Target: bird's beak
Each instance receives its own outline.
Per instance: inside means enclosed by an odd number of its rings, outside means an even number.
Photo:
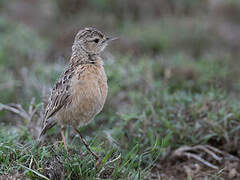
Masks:
[[[108,42],[119,39],[118,37],[107,37],[106,40],[106,42]]]

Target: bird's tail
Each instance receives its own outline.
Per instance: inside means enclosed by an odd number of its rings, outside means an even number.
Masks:
[[[40,139],[44,134],[45,136],[45,132],[46,133],[48,129],[50,129],[58,123],[54,121],[47,123],[43,128],[39,136]]]

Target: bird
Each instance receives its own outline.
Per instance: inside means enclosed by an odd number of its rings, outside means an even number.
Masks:
[[[48,130],[57,124],[61,126],[61,134],[65,149],[68,150],[64,134],[66,126],[72,127],[79,136],[82,142],[90,153],[97,159],[99,159],[98,155],[92,151],[78,129],[80,127],[89,124],[95,117],[95,116],[101,112],[105,103],[108,92],[107,76],[106,76],[101,56],[100,56],[109,42],[118,39],[116,38],[107,36],[95,28],[91,27],[88,27],[81,30],[76,34],[72,47],[72,54],[66,69],[62,73],[53,86],[45,109],[43,113],[42,124],[42,129],[40,133],[39,138],[43,137]]]

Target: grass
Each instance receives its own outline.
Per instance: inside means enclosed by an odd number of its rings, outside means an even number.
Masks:
[[[223,90],[208,86],[208,81],[211,80],[211,75],[207,74],[208,78],[197,79],[195,83],[188,83],[192,80],[184,80],[188,87],[180,86],[176,86],[176,78],[168,78],[165,82],[164,77],[164,68],[154,69],[152,58],[143,58],[137,62],[129,63],[133,57],[119,57],[112,63],[108,60],[105,65],[109,80],[110,90],[106,106],[101,114],[97,116],[96,120],[87,126],[80,129],[90,144],[91,148],[100,155],[103,160],[101,165],[97,166],[92,156],[86,153],[86,149],[81,143],[77,136],[70,130],[68,143],[70,151],[68,156],[60,139],[59,127],[55,128],[48,133],[48,142],[45,146],[37,147],[37,142],[31,129],[34,122],[29,122],[23,119],[21,124],[17,127],[7,126],[3,126],[0,130],[0,137],[1,141],[0,150],[0,172],[2,175],[20,173],[22,177],[50,179],[64,177],[68,179],[93,179],[97,178],[124,179],[143,179],[148,177],[154,173],[153,168],[163,160],[168,159],[171,151],[183,145],[215,144],[222,149],[232,153],[236,152],[239,145],[238,141],[239,133],[239,120],[240,115],[238,109],[240,103],[235,100],[230,98]],[[204,70],[203,62],[187,64],[193,68],[197,69],[204,77]],[[171,64],[165,65],[172,69]],[[147,67],[144,62],[149,61]],[[195,86],[199,86],[197,90],[195,90]],[[232,140],[237,144],[231,144]],[[118,158],[113,162],[109,161]],[[179,65],[178,68],[184,68]]]
[[[121,17],[121,23],[108,26],[117,28],[121,37],[117,45],[113,48],[116,52],[104,55],[104,65],[108,77],[109,91],[108,97],[103,110],[90,124],[79,129],[90,145],[91,149],[101,157],[102,162],[98,165],[75,133],[69,127],[66,132],[69,155],[65,150],[60,134],[60,129],[57,125],[47,133],[46,141],[43,146],[37,146],[37,138],[40,128],[39,114],[41,110],[41,103],[46,98],[41,95],[46,94],[66,65],[67,59],[56,61],[62,50],[70,51],[70,47],[60,47],[59,40],[64,44],[70,33],[64,27],[72,28],[73,24],[85,17],[71,9],[76,14],[68,21],[61,23],[48,33],[49,29],[41,35],[32,28],[4,17],[0,18],[0,55],[0,103],[6,104],[13,103],[19,103],[28,114],[32,108],[37,107],[38,111],[32,118],[23,118],[11,112],[7,111],[0,105],[0,179],[95,179],[169,179],[173,177],[177,179],[194,179],[198,177],[213,179],[220,179],[239,178],[239,138],[240,120],[239,105],[240,75],[237,49],[237,45],[230,41],[223,35],[226,23],[232,38],[236,36],[236,32],[231,30],[231,25],[236,28],[233,21],[226,22],[222,20],[215,28],[215,20],[221,19],[221,14],[228,10],[224,5],[218,6],[212,14],[219,13],[219,19],[209,13],[203,16],[199,10],[191,15],[192,7],[200,7],[201,2],[193,4],[188,0],[180,1],[185,4],[166,4],[171,7],[173,12],[164,17],[148,20],[125,19],[121,11],[117,11],[115,16],[103,17],[118,7],[118,3],[109,4],[105,1],[101,3],[92,0],[89,4],[95,8],[105,9],[107,13],[97,17],[90,17],[86,20],[102,18],[106,24],[114,21],[116,17]],[[174,156],[175,152],[184,147],[195,147],[199,145],[205,146],[209,145],[218,149],[214,156],[205,150],[200,151],[192,149],[187,152],[199,157],[218,167],[218,169],[212,169],[195,159],[182,155]],[[137,19],[141,17],[141,7],[137,6],[139,10],[129,15]],[[222,157],[222,161],[216,160],[216,156]],[[63,39],[57,40],[58,33]],[[0,6],[5,6],[6,0]],[[139,5],[134,1],[133,6]],[[234,158],[229,161],[226,157]],[[65,7],[65,0],[61,6]]]

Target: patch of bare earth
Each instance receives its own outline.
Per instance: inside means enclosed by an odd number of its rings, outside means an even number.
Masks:
[[[173,180],[185,180],[189,178],[196,180],[205,180],[206,178],[210,179],[223,178],[227,180],[235,180],[240,179],[240,159],[237,157],[225,152],[218,149],[212,146],[206,145],[199,145],[191,147],[187,146],[183,146],[172,152],[171,156],[165,160],[158,162],[153,168],[150,175],[145,179],[150,179]]]
[[[0,176],[0,180],[22,180],[22,179],[26,180],[30,180],[30,179],[20,174],[17,174],[13,175],[4,175]]]

